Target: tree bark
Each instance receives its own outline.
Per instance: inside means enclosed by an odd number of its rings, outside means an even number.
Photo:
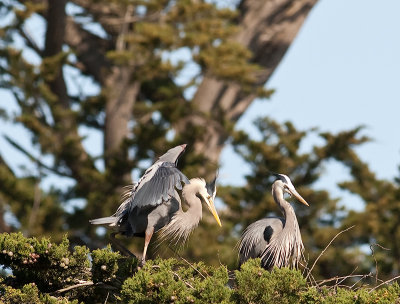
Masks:
[[[61,63],[53,80],[49,81],[49,86],[52,92],[56,97],[56,101],[50,103],[51,109],[55,124],[54,129],[57,135],[57,143],[53,146],[58,147],[55,154],[65,161],[73,176],[81,186],[90,185],[90,181],[87,180],[82,168],[87,166],[94,170],[94,166],[82,145],[78,131],[75,119],[70,110],[70,102],[67,90]],[[67,1],[63,0],[54,1],[49,0],[48,3],[46,18],[47,22],[47,27],[45,39],[45,48],[43,52],[44,58],[58,55],[62,50],[66,28],[66,15],[65,8]],[[66,137],[74,140],[75,145],[70,145],[64,141]]]
[[[244,0],[239,4],[240,16],[238,22],[240,30],[233,39],[252,50],[253,56],[252,61],[262,67],[262,71],[258,76],[258,85],[263,85],[267,82],[296,36],[305,19],[317,0],[276,0],[272,1],[258,0]],[[256,93],[245,94],[237,84],[220,81],[210,76],[206,76],[200,85],[193,100],[194,107],[200,110],[199,117],[203,117],[205,113],[221,112],[225,120],[234,123],[241,117],[251,103],[256,97]],[[219,156],[229,135],[227,132],[220,132],[224,129],[221,124],[220,115],[214,118],[215,124],[206,125],[205,130],[206,134],[196,142],[195,149],[197,153],[206,154],[211,162],[218,162]],[[196,120],[182,120],[177,129],[186,129],[189,124]]]
[[[112,70],[112,75],[106,80],[108,99],[107,97],[106,110],[105,133],[104,149],[106,156],[106,163],[108,157],[111,157],[117,153],[121,152],[121,145],[124,139],[128,137],[129,132],[128,123],[132,118],[133,107],[141,85],[136,81],[132,81],[131,77],[132,73],[132,68],[128,67],[114,67]]]
[[[107,49],[118,43],[119,36],[123,34],[124,20],[123,12],[119,12],[117,7],[96,5],[87,0],[75,0],[73,1],[91,13],[95,20],[104,25],[112,38],[107,42],[89,33],[70,20],[67,23],[66,42],[77,51],[77,55],[82,64],[82,70],[94,76],[96,80],[107,88],[107,93],[110,97],[106,106],[105,155],[110,155],[119,148],[123,141],[129,134],[127,127],[139,89],[140,84],[130,81],[130,67],[116,67],[112,68],[108,65],[104,55]],[[263,68],[257,76],[257,85],[261,86],[266,83],[279,63],[296,36],[305,19],[317,0],[269,0],[242,0],[239,6],[240,15],[238,19],[239,32],[232,38],[250,49],[253,54],[252,61]],[[217,164],[221,152],[229,136],[225,123],[233,125],[243,114],[256,97],[256,93],[244,93],[238,84],[225,82],[206,74],[192,101],[194,108],[198,109],[198,113],[183,119],[175,125],[176,132],[182,132],[193,127],[199,126],[204,128],[203,136],[195,140],[194,147],[196,153],[206,155],[209,161]],[[211,116],[213,121],[211,123],[205,118]],[[121,20],[121,23],[110,22],[110,20]]]

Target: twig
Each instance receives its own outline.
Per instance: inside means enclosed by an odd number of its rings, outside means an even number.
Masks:
[[[203,279],[206,279],[206,277],[197,269],[189,262],[178,253],[174,251],[168,246],[169,249],[176,254],[179,258],[183,260],[193,269],[203,277]]]
[[[358,275],[351,275],[339,277],[334,277],[332,278],[319,281],[318,285],[320,286],[324,284],[332,281],[344,279],[358,277],[363,277],[367,275],[356,274]]]
[[[356,268],[349,274],[351,275],[345,276],[346,277],[340,279],[340,282],[338,278],[337,281],[336,285],[339,285],[348,278],[352,276],[354,272],[358,269],[358,266],[356,266]]]
[[[317,262],[320,258],[325,252],[327,249],[338,236],[343,233],[346,232],[351,229],[355,227],[355,225],[354,225],[350,227],[344,230],[343,230],[336,234],[324,249],[319,255],[316,260],[315,260],[306,277],[306,279],[308,278],[311,273]]]
[[[189,287],[193,289],[195,288],[189,283],[182,279],[178,274],[178,273],[175,272],[171,270],[171,271],[179,280],[183,282]],[[152,268],[160,269],[162,268],[158,265],[152,265]]]
[[[197,269],[182,256],[178,253],[177,252],[172,250],[171,247],[168,246],[169,250],[170,248],[172,252],[176,254],[179,258],[183,260],[192,268],[200,275],[201,275],[203,279],[207,278]]]
[[[109,295],[109,293],[108,291],[104,304],[106,304],[107,303]]]
[[[307,273],[311,274],[308,276],[310,276],[310,280],[311,284],[315,285],[313,286],[319,287],[319,286],[313,275],[309,272]],[[308,263],[309,262],[305,260],[306,264],[303,264],[300,260],[299,263],[304,269],[304,270],[302,274],[304,277],[304,273],[307,271],[309,271],[309,268],[307,267]]]
[[[397,276],[389,280],[385,281],[382,283],[376,286],[369,291],[369,293],[378,288],[382,286],[383,285],[387,284],[395,280],[400,278],[400,274],[399,276]]]
[[[78,284],[74,285],[55,291],[55,293],[62,293],[69,290],[85,286],[90,286],[95,284],[91,281],[83,281]]]
[[[33,38],[29,33],[26,28],[21,28],[19,31],[20,35],[24,38],[28,46],[32,48],[39,56],[43,56],[43,52],[37,44]]]
[[[357,284],[362,280],[367,277],[371,277],[372,275],[371,271],[369,274],[366,274],[362,277],[349,288],[352,289],[353,289],[356,284]]]
[[[385,250],[391,250],[389,249],[384,247],[377,243],[373,243],[375,244],[370,244],[370,247],[371,253],[374,259],[375,263],[376,275],[375,274],[376,283],[377,285],[378,279],[378,269],[377,260],[374,253],[373,247],[374,245],[379,247]]]
[[[176,272],[172,271],[172,272],[177,278],[183,282],[189,287],[193,289],[195,288],[189,283],[182,279]]]
[[[10,137],[6,135],[2,135],[11,145],[17,149],[32,161],[37,163],[40,167],[52,172],[56,173],[58,175],[65,177],[71,177],[71,175],[60,171],[55,168],[50,167],[48,166],[37,158],[26,149],[24,148],[18,143]],[[14,97],[16,96],[14,93]]]

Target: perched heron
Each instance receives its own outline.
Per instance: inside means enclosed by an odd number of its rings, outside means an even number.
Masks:
[[[117,233],[130,237],[139,236],[145,239],[141,264],[145,263],[147,248],[154,233],[160,231],[161,237],[177,241],[185,241],[189,235],[198,224],[202,216],[202,202],[204,202],[213,215],[217,222],[221,226],[220,220],[214,205],[215,187],[215,180],[208,186],[203,179],[195,178],[190,180],[176,167],[179,156],[185,151],[186,144],[170,149],[163,155],[150,167],[146,171],[139,181],[124,193],[122,202],[113,216],[91,220],[90,224],[105,225],[114,228],[115,232],[111,233],[111,240],[122,252],[133,255],[114,238]],[[179,193],[175,190],[182,190],[182,196],[188,206],[187,210],[183,211]],[[182,183],[185,184],[182,189]]]
[[[299,227],[293,207],[283,198],[285,192],[296,197],[302,203],[309,207],[307,203],[296,190],[288,176],[281,174],[274,174],[277,178],[272,187],[272,194],[276,204],[280,207],[283,217],[270,217],[259,220],[248,226],[243,233],[239,243],[239,266],[250,258],[261,258],[261,266],[270,271],[274,266],[281,267],[290,266],[297,267],[299,261],[304,248],[302,241]]]

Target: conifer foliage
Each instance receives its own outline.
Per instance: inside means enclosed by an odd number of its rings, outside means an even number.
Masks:
[[[87,224],[89,219],[112,214],[117,208],[123,186],[130,184],[132,171],[138,176],[147,164],[176,144],[187,143],[189,148],[180,164],[189,177],[214,177],[220,153],[236,122],[256,97],[267,97],[272,92],[264,88],[265,83],[279,62],[316,0],[301,0],[295,5],[282,0],[272,3],[244,1],[236,8],[208,1],[136,1],[100,1],[78,0],[71,1],[9,0],[0,2],[0,33],[0,86],[14,102],[12,106],[0,101],[1,119],[24,131],[27,141],[11,132],[2,138],[8,147],[25,158],[24,164],[14,164],[0,146],[0,231],[22,230],[27,236],[49,236],[59,241],[67,231],[72,243],[97,248],[104,243],[104,236],[95,233],[94,228]],[[270,26],[272,21],[275,25],[268,39],[259,40],[260,33]],[[5,213],[13,220],[3,221]],[[266,25],[254,27],[253,21]],[[101,138],[93,144],[92,137]],[[272,56],[258,56],[266,52]],[[286,22],[289,14],[291,23]]]
[[[25,238],[20,234],[12,234],[2,233],[0,237],[0,245],[6,252],[0,252],[0,264],[12,271],[12,275],[0,280],[0,303],[36,304],[75,303],[183,303],[221,303],[225,304],[270,303],[366,303],[394,303],[400,296],[400,287],[396,283],[379,289],[361,288],[356,291],[348,287],[314,285],[307,281],[300,271],[286,268],[276,268],[269,272],[261,268],[259,259],[251,260],[242,265],[242,269],[231,272],[224,266],[208,266],[201,262],[192,264],[185,260],[178,259],[158,259],[147,262],[143,268],[138,269],[136,259],[122,257],[108,248],[90,252],[86,247],[75,247],[74,252],[69,251],[67,237],[59,244],[53,243],[48,239]]]
[[[0,119],[12,126],[12,131],[1,135],[12,154],[22,154],[26,162],[15,164],[0,145],[0,232],[7,232],[0,235],[0,265],[5,267],[0,289],[4,303],[67,303],[72,302],[175,303],[314,303],[356,300],[360,303],[369,303],[379,299],[390,304],[399,293],[398,285],[372,290],[319,286],[317,281],[356,272],[366,281],[378,285],[400,274],[399,179],[394,181],[380,180],[357,155],[357,147],[369,141],[361,127],[333,134],[320,132],[316,129],[298,130],[291,122],[279,123],[268,117],[260,117],[255,123],[257,135],[235,129],[235,124],[255,98],[266,98],[273,92],[264,87],[316,0],[277,1],[243,0],[227,8],[221,1],[61,0],[0,0],[0,87],[14,102],[12,111],[4,99],[0,101]],[[106,236],[88,224],[88,220],[112,214],[117,208],[123,187],[132,182],[131,173],[136,177],[158,156],[174,145],[188,143],[188,149],[179,164],[188,177],[212,178],[217,170],[220,153],[228,139],[250,169],[245,185],[220,187],[222,230],[206,219],[194,233],[188,245],[171,259],[151,261],[138,271],[135,260],[124,258],[109,248]],[[301,272],[283,269],[268,273],[259,268],[257,261],[250,261],[233,274],[230,270],[238,267],[234,248],[239,235],[248,224],[278,211],[270,193],[272,178],[270,172],[287,174],[311,207],[294,205],[305,246],[304,277]],[[360,212],[347,210],[325,190],[316,188],[326,163],[334,161],[346,167],[351,177],[339,187],[361,197],[366,209]],[[350,231],[342,234],[320,257],[321,252],[337,233],[353,226]],[[169,251],[150,249],[150,258],[169,256]],[[134,252],[143,247],[133,241],[125,244]],[[192,264],[180,258],[179,254],[199,263]],[[318,138],[318,144],[310,145],[309,137]],[[23,129],[28,142],[18,132]],[[17,230],[24,234],[7,234]],[[94,145],[92,137],[100,138]],[[318,259],[311,271],[309,266]]]

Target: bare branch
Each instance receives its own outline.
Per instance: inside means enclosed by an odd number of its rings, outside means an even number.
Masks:
[[[27,29],[23,28],[20,28],[19,31],[20,35],[24,38],[27,45],[31,48],[40,56],[44,55],[43,54],[43,52],[37,44],[33,38],[29,33]]]
[[[107,289],[111,289],[115,290],[119,289],[113,286],[109,285],[108,285],[102,282],[95,283],[91,281],[79,281],[79,283],[75,285],[70,286],[56,291],[54,293],[58,294],[61,293],[77,288],[88,286],[101,286]]]
[[[77,288],[87,286],[91,286],[95,284],[91,281],[83,281],[79,283],[75,285],[74,285],[61,289],[58,290],[53,293],[61,293]]]
[[[320,258],[325,252],[327,249],[338,236],[343,233],[346,232],[351,229],[355,227],[355,225],[354,225],[350,227],[344,230],[343,230],[336,234],[324,249],[319,255],[316,260],[315,260],[306,277],[306,279],[308,278],[311,273],[317,262]]]
[[[399,275],[395,277],[383,282],[380,284],[371,289],[369,292],[370,293],[376,289],[395,280],[400,279],[400,275]]]
[[[177,252],[172,249],[172,248],[168,246],[169,249],[181,259],[184,261],[193,269],[199,274],[201,275],[203,279],[207,278],[197,269],[189,262],[184,258]]]
[[[370,274],[366,274],[357,281],[351,286],[350,285],[350,289],[353,289],[356,284],[357,284],[362,280],[367,277],[371,277],[372,276],[372,272],[368,273]]]
[[[353,278],[369,276],[371,273],[369,274],[360,274],[352,275],[342,276],[338,277],[336,276],[332,278],[319,281],[318,280],[318,285],[321,286],[324,284],[325,284],[332,281],[343,280],[350,278]]]
[[[28,150],[24,148],[18,143],[10,137],[6,135],[2,135],[11,145],[17,149],[26,156],[33,162],[35,162],[38,166],[56,174],[60,176],[69,177],[71,177],[71,175],[64,173],[60,171],[55,168],[47,166],[47,165],[37,158],[32,154],[28,152]]]
[[[178,279],[179,280],[185,283],[185,286],[186,284],[189,288],[194,289],[194,287],[189,283],[181,278],[178,273],[174,272],[175,271],[171,271]],[[160,269],[160,266],[158,265],[152,265],[152,268],[156,269]]]
[[[378,279],[378,269],[377,260],[375,256],[373,246],[377,246],[385,250],[391,250],[389,249],[384,247],[379,244],[375,243],[374,244],[370,244],[370,247],[371,253],[374,259],[375,263],[376,274],[375,275],[375,281],[377,285]]]

